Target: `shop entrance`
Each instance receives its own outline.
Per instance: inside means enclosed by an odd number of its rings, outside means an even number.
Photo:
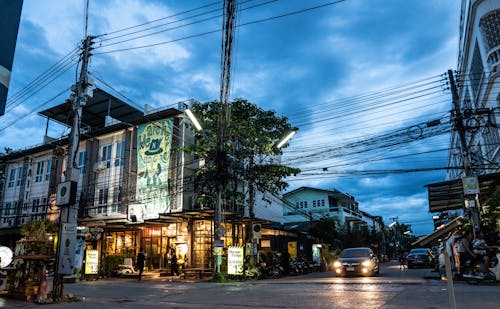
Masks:
[[[183,224],[172,223],[159,227],[151,227],[143,230],[143,232],[141,244],[147,254],[147,265],[148,269],[170,269],[172,254],[176,254],[177,259],[179,264],[184,264],[187,257],[187,249],[188,247],[186,243],[187,229]]]

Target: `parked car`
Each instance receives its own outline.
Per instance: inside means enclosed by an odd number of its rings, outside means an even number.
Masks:
[[[430,248],[413,248],[407,256],[407,264],[408,268],[412,268],[416,266],[429,267],[433,267],[435,262],[435,257]]]
[[[340,254],[337,260],[335,260],[333,265],[337,276],[354,275],[362,275],[371,276],[379,274],[379,261],[376,256],[370,248],[359,247],[357,248],[352,248],[344,249]]]

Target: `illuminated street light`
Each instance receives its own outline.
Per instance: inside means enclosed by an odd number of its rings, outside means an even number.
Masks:
[[[186,109],[185,112],[195,127],[197,131],[201,131],[202,129],[202,127],[195,116],[194,115],[189,109]]]
[[[283,147],[296,133],[296,131],[292,131],[279,142],[276,147],[279,148]]]

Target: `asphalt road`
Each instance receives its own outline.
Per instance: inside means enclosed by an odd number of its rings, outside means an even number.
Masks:
[[[436,279],[437,273],[433,273],[428,269],[412,269],[402,272],[394,261],[382,265],[380,276],[372,277],[336,278],[333,272],[312,273],[307,275],[265,280],[223,283],[174,281],[169,283],[168,278],[151,276],[141,283],[131,279],[116,279],[79,282],[65,285],[65,293],[77,296],[80,301],[45,305],[46,308],[220,308],[375,308],[450,308],[446,283]],[[474,286],[461,282],[455,282],[454,286],[457,308],[500,308],[500,285],[482,285]],[[0,307],[17,308],[31,308],[39,305],[0,298]]]

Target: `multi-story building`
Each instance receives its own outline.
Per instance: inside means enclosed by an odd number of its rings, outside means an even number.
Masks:
[[[134,257],[141,246],[147,252],[149,268],[162,268],[167,266],[167,256],[173,247],[180,259],[190,266],[211,269],[213,259],[213,209],[196,203],[196,186],[195,171],[201,162],[182,151],[181,147],[194,142],[194,133],[187,127],[183,111],[190,102],[182,102],[176,107],[145,113],[96,88],[93,96],[83,108],[81,123],[81,135],[75,161],[70,163],[79,169],[76,199],[78,203],[78,231],[86,249],[98,249],[100,258],[111,255]],[[26,149],[7,153],[0,156],[0,169],[3,173],[0,194],[0,243],[13,247],[14,241],[20,238],[19,229],[25,222],[45,218],[58,221],[60,210],[56,203],[57,185],[66,180],[65,170],[68,163],[68,138],[54,139],[46,137],[44,144]],[[242,209],[234,209],[225,204],[223,210],[224,247],[235,245],[243,246],[246,241],[248,218]],[[259,198],[254,208],[256,220],[262,223],[281,219],[281,206],[276,198],[270,205],[261,203]],[[70,116],[71,103],[68,101],[39,113],[49,120],[71,127],[73,120]],[[262,234],[273,235],[264,229]]]
[[[459,132],[454,131],[451,136],[451,144],[448,162],[449,167],[463,167],[462,155],[467,156],[474,174],[479,175],[500,172],[500,112],[500,2],[495,0],[462,0],[460,27],[460,34],[457,75],[460,107],[464,120],[467,149],[462,149]],[[457,179],[465,175],[462,169],[450,169],[447,174],[447,180]]]
[[[426,245],[445,235],[458,225],[462,224],[462,220],[458,219],[450,220],[457,215],[466,215],[464,201],[463,188],[461,178],[466,176],[466,169],[467,161],[473,175],[478,176],[479,185],[481,189],[479,201],[488,199],[484,195],[499,189],[500,169],[500,93],[500,1],[494,0],[462,0],[459,36],[459,44],[456,79],[459,108],[460,115],[454,114],[455,120],[463,117],[463,127],[456,123],[455,129],[451,134],[446,181],[427,185],[429,194],[429,212],[447,212],[435,217],[439,222],[436,226],[436,231],[414,244]],[[497,222],[497,229],[500,230],[500,222]]]
[[[370,215],[359,210],[359,204],[353,196],[339,191],[335,189],[329,190],[307,187],[301,187],[286,193],[283,196],[287,207],[283,207],[284,211],[283,217],[285,223],[304,222],[306,221],[317,220],[322,217],[328,217],[335,218],[342,225],[349,227],[355,224],[366,224],[370,227],[375,226],[379,229],[384,227],[379,225],[380,222],[374,223],[376,217]]]

